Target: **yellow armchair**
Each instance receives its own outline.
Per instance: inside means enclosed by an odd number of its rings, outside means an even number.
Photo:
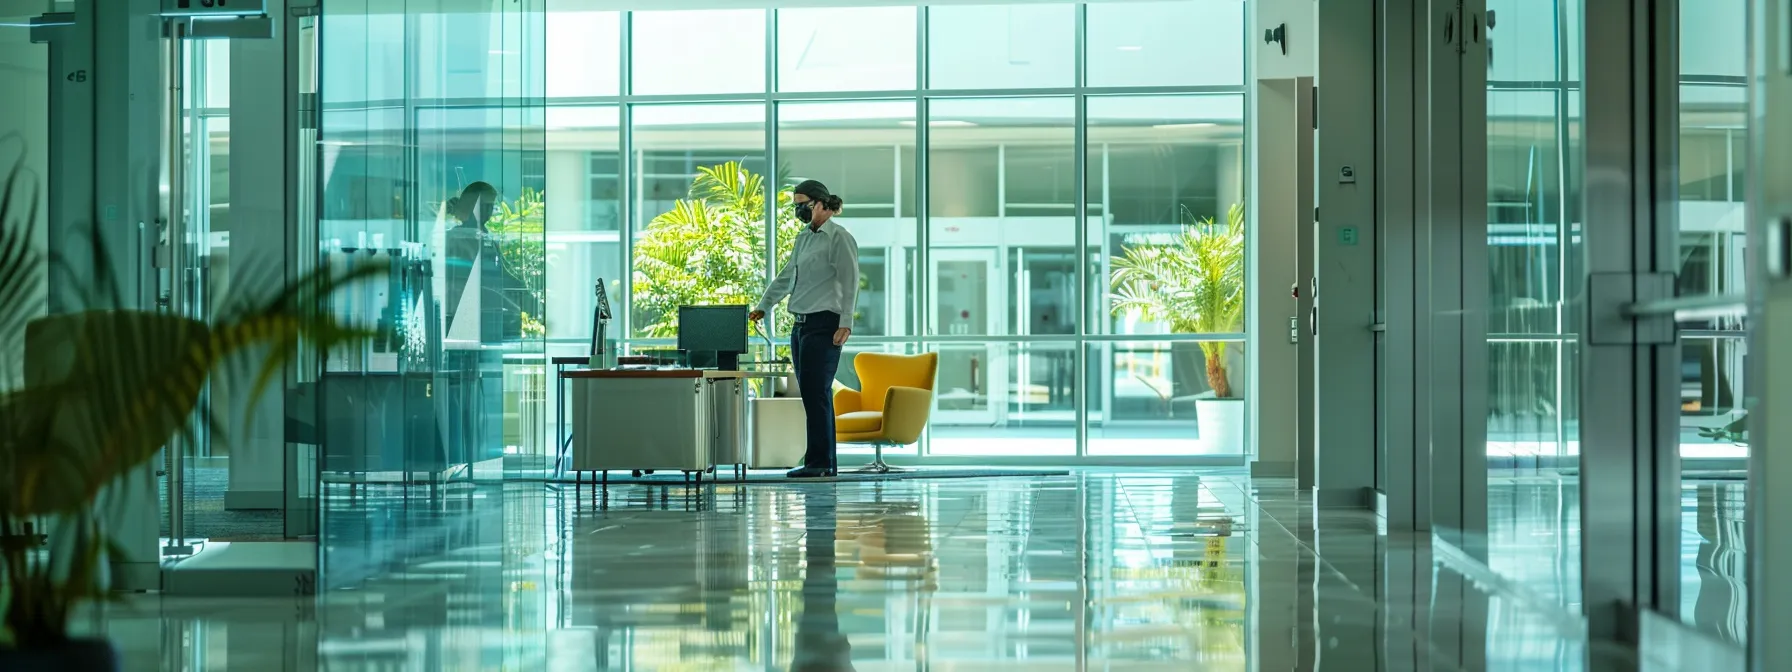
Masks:
[[[934,401],[934,388],[938,359],[937,353],[905,355],[866,352],[856,355],[853,364],[863,388],[856,390],[836,383],[834,398],[837,443],[873,444],[876,449],[874,461],[861,471],[876,473],[899,471],[882,461],[882,449],[886,446],[910,445],[918,441],[927,424]]]

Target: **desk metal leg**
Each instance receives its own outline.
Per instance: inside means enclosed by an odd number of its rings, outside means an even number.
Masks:
[[[566,389],[565,366],[557,363],[556,367],[557,404],[556,437],[559,450],[556,457],[555,470],[555,477],[563,476],[566,459],[569,453],[571,441],[571,434],[566,431],[567,399]]]

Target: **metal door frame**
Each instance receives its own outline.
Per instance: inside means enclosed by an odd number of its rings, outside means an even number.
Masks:
[[[1680,554],[1679,355],[1674,295],[1678,256],[1678,4],[1619,0],[1585,0],[1584,112],[1582,122],[1585,163],[1583,246],[1586,276],[1577,317],[1583,339],[1580,360],[1581,559],[1584,608],[1591,640],[1616,640],[1641,647],[1640,617],[1648,610],[1671,615],[1678,611]]]
[[[1792,348],[1786,347],[1792,330],[1792,212],[1792,96],[1792,0],[1755,0],[1751,1],[1750,104],[1751,151],[1747,219],[1749,246],[1750,355],[1748,359],[1754,410],[1750,415],[1749,489],[1747,493],[1749,625],[1749,669],[1761,671],[1792,669],[1792,643],[1783,636],[1792,626],[1792,602],[1784,599],[1791,577],[1782,569],[1792,558],[1792,533],[1783,522],[1792,512],[1792,459],[1782,450],[1767,449],[1772,438],[1792,436]]]

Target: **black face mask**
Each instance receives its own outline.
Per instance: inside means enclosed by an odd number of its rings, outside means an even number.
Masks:
[[[795,204],[794,209],[796,217],[803,223],[810,223],[813,218],[813,200],[806,202]]]

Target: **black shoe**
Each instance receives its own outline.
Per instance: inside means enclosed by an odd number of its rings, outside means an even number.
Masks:
[[[786,475],[789,478],[822,478],[834,476],[833,471],[820,467],[809,467],[805,466],[790,470]]]

